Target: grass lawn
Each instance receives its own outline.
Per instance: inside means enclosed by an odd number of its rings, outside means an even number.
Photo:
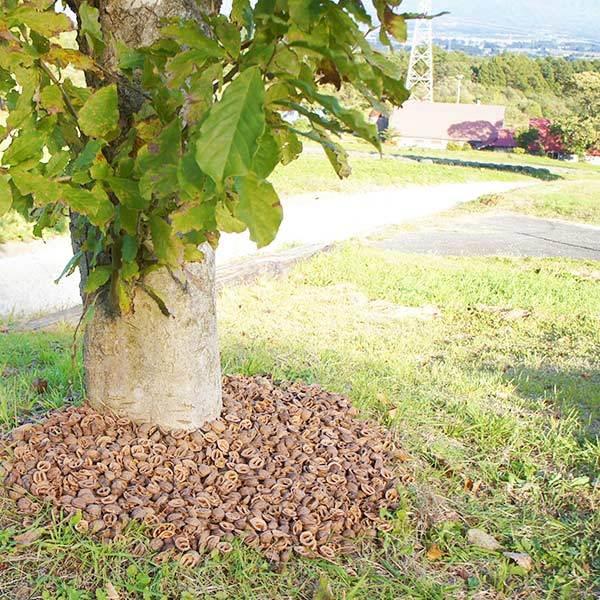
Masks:
[[[349,156],[352,169],[352,176],[340,181],[327,160],[319,154],[306,154],[288,166],[278,168],[271,179],[276,189],[282,196],[309,192],[330,191],[351,193],[363,190],[371,190],[381,187],[412,185],[433,185],[447,183],[461,183],[487,181],[523,181],[532,179],[522,175],[486,169],[405,162],[401,162],[392,158],[365,158]]]
[[[294,559],[278,574],[259,555],[240,546],[224,558],[209,556],[193,571],[173,563],[157,565],[129,554],[141,531],[133,528],[121,542],[103,547],[75,531],[75,521],[55,520],[52,526],[41,516],[42,535],[30,545],[17,547],[13,536],[23,532],[10,503],[5,502],[0,527],[0,598],[105,599],[118,598],[321,599],[476,599],[591,598],[600,568],[598,489],[600,398],[600,304],[596,265],[579,261],[417,257],[349,245],[300,265],[288,277],[225,290],[219,302],[223,369],[231,373],[272,373],[276,378],[303,379],[348,394],[360,411],[394,429],[405,451],[406,482],[401,489],[402,504],[394,516],[394,531],[352,556],[334,561]],[[0,335],[0,429],[6,431],[21,419],[67,402],[82,400],[81,371],[72,369],[69,353],[71,331],[64,329],[49,333]],[[498,540],[506,551],[528,553],[534,564],[529,572],[498,552],[485,551],[467,543],[466,531],[480,527]],[[31,385],[36,378],[48,380],[48,391],[38,396]],[[413,315],[406,307],[427,307]]]
[[[549,217],[600,225],[600,175],[595,177],[587,176],[579,176],[541,184],[514,190],[504,194],[497,194],[487,195],[477,200],[460,206],[457,210],[484,210],[489,208],[509,210],[544,217]]]

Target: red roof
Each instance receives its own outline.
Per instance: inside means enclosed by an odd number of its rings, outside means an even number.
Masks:
[[[505,112],[505,107],[496,105],[472,104],[440,103],[409,101],[392,114],[390,125],[401,137],[423,139],[477,143],[481,145],[488,145],[498,138],[498,132],[503,127]]]

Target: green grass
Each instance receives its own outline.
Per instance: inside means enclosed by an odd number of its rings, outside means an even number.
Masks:
[[[0,540],[0,597],[15,598],[17,588],[24,588],[24,597],[70,599],[106,598],[108,581],[118,589],[122,598],[310,599],[315,598],[417,599],[474,598],[592,598],[600,553],[597,477],[600,455],[597,437],[600,414],[600,299],[594,264],[577,261],[414,257],[349,245],[300,265],[290,276],[278,280],[264,279],[252,286],[226,289],[220,299],[220,332],[225,372],[272,373],[277,378],[304,379],[347,394],[363,413],[394,429],[407,454],[407,473],[394,531],[352,556],[333,562],[293,559],[280,574],[272,571],[260,556],[239,546],[225,558],[207,557],[194,571],[135,558],[128,552],[141,533],[133,529],[122,542],[104,547],[75,532],[73,522],[57,521],[48,527],[46,514],[39,518],[45,534],[28,548],[16,550],[12,536],[22,531],[10,503],[5,503]],[[50,333],[0,335],[0,370],[9,369],[0,380],[1,427],[5,430],[29,415],[81,397],[81,373],[70,369],[68,329]],[[528,573],[498,553],[479,550],[466,542],[466,529],[479,526],[497,538],[508,551],[526,552],[533,558],[534,568]],[[442,316],[431,319],[394,319],[398,307],[428,305],[438,306]],[[30,387],[35,376],[49,380],[49,393],[39,396]],[[435,543],[443,553],[439,560],[430,560],[426,552]],[[334,595],[315,595],[321,581],[328,582]],[[510,309],[528,310],[515,318]]]
[[[600,177],[579,177],[566,179],[513,190],[507,193],[487,195],[475,201],[463,205],[458,209],[470,211],[493,208],[518,212],[544,217],[549,217],[600,225]]]
[[[523,181],[531,178],[520,175],[487,169],[403,162],[390,158],[369,158],[349,157],[353,172],[349,178],[342,180],[338,178],[327,160],[321,156],[308,154],[287,166],[278,168],[271,179],[275,187],[281,195],[287,195],[323,191],[352,193],[357,191],[404,185],[432,185],[446,183],[461,183],[487,181]]]
[[[33,232],[33,222],[28,221],[19,214],[14,211],[10,211],[0,218],[0,244],[11,241],[30,241],[37,239]],[[44,239],[58,235],[64,235],[68,230],[68,222],[66,218],[60,221],[54,228],[50,228],[44,231]]]

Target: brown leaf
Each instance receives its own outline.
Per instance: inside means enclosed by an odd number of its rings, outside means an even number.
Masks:
[[[396,449],[394,452],[394,458],[399,461],[402,462],[406,462],[410,460],[410,455],[403,450],[401,449]]]
[[[475,480],[475,481],[468,477],[465,481],[464,485],[464,489],[473,493],[473,494],[477,494],[477,493],[481,487],[482,483],[480,480]]]
[[[507,558],[511,560],[526,571],[530,571],[533,567],[533,561],[531,557],[526,553],[507,552],[503,552],[503,555]]]
[[[480,529],[474,528],[467,531],[467,538],[469,543],[480,548],[491,551],[496,551],[501,549],[502,545],[491,535]]]
[[[426,557],[430,560],[433,561],[441,559],[443,555],[443,553],[437,544],[432,544],[429,548],[426,553]]]
[[[322,85],[328,83],[333,85],[339,91],[342,83],[340,75],[334,63],[328,59],[324,59],[319,65],[317,72],[320,77],[317,82]]]
[[[113,584],[109,580],[106,584],[105,589],[107,596],[107,600],[120,600],[120,596],[117,590]]]
[[[29,545],[33,543],[40,538],[43,532],[43,529],[32,529],[20,534],[13,537],[14,541],[16,545]]]
[[[44,379],[40,378],[35,378],[37,379],[34,379],[31,385],[32,389],[38,394],[42,394],[46,392],[48,388],[48,381]]]

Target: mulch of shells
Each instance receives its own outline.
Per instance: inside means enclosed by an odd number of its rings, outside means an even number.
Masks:
[[[355,538],[374,537],[378,530],[389,531],[390,522],[381,517],[382,509],[393,510],[397,506],[399,478],[391,467],[395,451],[388,432],[372,422],[356,419],[357,412],[343,396],[326,392],[316,385],[276,384],[266,378],[237,376],[224,378],[222,417],[193,432],[163,431],[155,426],[134,424],[127,419],[100,414],[86,406],[54,412],[42,423],[24,425],[15,430],[3,449],[6,491],[23,515],[33,515],[41,508],[34,498],[46,500],[65,512],[82,514],[76,528],[107,541],[119,539],[128,522],[135,519],[146,524],[151,539],[147,546],[164,559],[176,557],[186,565],[195,567],[204,551],[228,552],[236,536],[274,562],[286,561],[293,553],[330,559],[353,550]]]

